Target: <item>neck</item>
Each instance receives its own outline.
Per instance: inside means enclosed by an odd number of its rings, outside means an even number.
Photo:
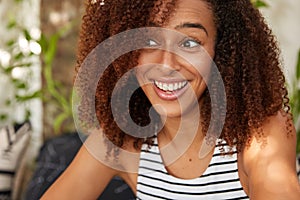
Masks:
[[[161,146],[167,145],[167,144],[172,142],[174,144],[173,145],[182,144],[194,142],[196,141],[201,142],[203,137],[203,135],[200,122],[200,113],[199,109],[194,109],[187,112],[185,114],[178,117],[166,117],[163,128],[162,129],[159,133],[159,137]]]
[[[193,152],[199,152],[204,136],[201,129],[200,120],[200,113],[196,114],[190,111],[188,115],[183,115],[180,117],[168,117],[165,122],[163,129],[159,132],[158,137],[158,142],[162,156],[163,156],[166,167],[174,162],[186,152],[190,150]]]

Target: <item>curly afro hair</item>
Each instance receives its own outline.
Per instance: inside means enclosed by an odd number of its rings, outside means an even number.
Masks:
[[[251,4],[250,0],[204,0],[213,12],[217,31],[214,61],[222,77],[226,93],[227,103],[225,123],[220,138],[226,141],[231,146],[236,145],[238,151],[242,150],[249,142],[254,129],[260,137],[264,134],[261,129],[262,124],[267,117],[274,115],[281,110],[289,113],[289,100],[287,96],[287,91],[279,57],[280,53],[275,39],[259,11]],[[83,20],[80,36],[78,52],[77,73],[86,58],[98,44],[112,36],[127,30],[143,27],[156,26],[163,26],[176,8],[176,0],[111,0],[103,6],[88,0],[85,14]],[[96,117],[107,138],[115,145],[122,147],[130,142],[137,149],[144,143],[151,145],[154,137],[141,138],[130,136],[124,133],[117,124],[112,113],[113,108],[120,113],[119,117],[125,125],[129,119],[122,118],[124,110],[122,105],[115,107],[111,106],[112,93],[119,79],[132,68],[137,65],[138,51],[133,51],[121,56],[108,66],[99,80],[94,100],[95,104]],[[149,112],[151,105],[144,93],[139,87],[133,94],[128,94],[121,86],[117,93],[118,97],[128,99],[130,114],[133,121],[143,128],[150,123]],[[210,121],[211,98],[208,89],[203,95],[204,102],[201,111],[201,121],[203,132],[207,131]],[[82,118],[94,120],[93,114],[86,102],[91,100],[83,98],[80,107]],[[123,84],[138,84],[134,76],[128,76]],[[159,13],[160,18],[154,22],[152,17]],[[149,133],[154,132],[156,127],[149,127]],[[86,84],[85,88],[89,88],[89,83],[82,83]],[[96,73],[92,71],[88,73]]]

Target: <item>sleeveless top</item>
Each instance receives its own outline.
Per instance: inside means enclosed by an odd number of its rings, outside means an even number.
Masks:
[[[237,159],[237,154],[236,150],[232,155],[221,154],[218,144],[216,145],[213,156],[208,167],[201,176],[193,179],[180,179],[169,174],[165,168],[161,157],[157,143],[157,139],[156,138],[154,144],[149,150],[147,145],[143,145],[140,157],[140,161],[137,182],[137,189],[136,200],[160,200],[164,199],[181,200],[229,200],[249,199],[242,187],[240,181],[238,174]],[[224,148],[226,148],[226,144],[223,144]]]

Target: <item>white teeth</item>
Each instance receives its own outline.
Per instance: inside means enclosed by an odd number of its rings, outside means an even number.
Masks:
[[[181,89],[182,88],[189,82],[187,81],[185,81],[173,83],[164,83],[156,81],[154,81],[154,82],[156,86],[157,87],[162,90],[166,91],[170,91],[170,92]]]
[[[163,88],[163,85],[160,81],[158,85],[159,88]]]
[[[168,90],[168,85],[165,83],[164,82],[163,87],[162,89],[166,91]]]
[[[179,88],[178,85],[178,83],[175,83],[174,86],[174,88],[172,89],[177,90]]]
[[[182,87],[182,83],[180,82],[178,86],[180,89]]]

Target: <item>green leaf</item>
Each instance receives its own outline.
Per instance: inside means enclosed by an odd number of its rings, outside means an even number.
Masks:
[[[268,7],[269,6],[265,1],[261,0],[251,0],[252,4],[257,8]]]
[[[46,49],[45,56],[45,63],[48,64],[52,63],[53,60],[55,56],[57,48],[57,44],[59,37],[59,35],[57,34],[55,34],[51,36],[49,41],[48,44],[48,48]]]
[[[5,102],[6,107],[7,106],[10,106],[12,102],[10,101],[12,100],[7,99]]]
[[[9,74],[11,73],[14,68],[13,66],[10,66],[4,69],[4,73]]]
[[[17,54],[14,56],[15,61],[16,60],[19,60],[23,58],[24,58],[24,54],[21,52]]]
[[[10,40],[6,42],[6,46],[8,47],[12,47],[16,42],[15,40]]]
[[[48,47],[48,40],[44,34],[42,32],[40,39],[37,41],[41,47],[43,53],[44,52],[45,52]]]
[[[300,130],[299,130],[295,133],[297,133],[297,153],[300,153]]]
[[[1,113],[0,116],[0,121],[4,121],[8,119],[8,115],[3,113]]]
[[[298,58],[296,68],[296,74],[297,80],[299,80],[300,82],[300,50],[299,48],[298,54]],[[299,97],[300,99],[300,96],[298,96]]]
[[[21,102],[25,102],[36,98],[40,98],[42,95],[40,90],[36,91],[31,94],[27,95],[16,95],[15,97],[17,101]]]
[[[10,67],[14,68],[19,67],[25,67],[23,68],[27,67],[30,67],[34,64],[31,62],[25,62],[27,63],[23,62],[25,63],[14,64],[14,65]]]
[[[12,28],[16,27],[17,24],[15,20],[11,20],[7,25],[7,29],[12,29]]]
[[[260,1],[258,0],[256,3],[256,7],[259,8],[264,7],[268,7],[268,4],[264,3],[266,2]]]
[[[27,89],[28,88],[26,83],[20,81],[15,84],[15,85],[17,89]]]
[[[30,34],[27,29],[23,29],[23,33],[26,39],[26,40],[30,41],[32,38]]]
[[[61,113],[61,114],[57,116],[54,120],[53,126],[54,128],[55,133],[58,133],[60,129],[62,124],[68,117],[69,116],[65,113]]]
[[[25,120],[25,121],[29,121],[31,116],[31,113],[29,109],[26,109]]]

